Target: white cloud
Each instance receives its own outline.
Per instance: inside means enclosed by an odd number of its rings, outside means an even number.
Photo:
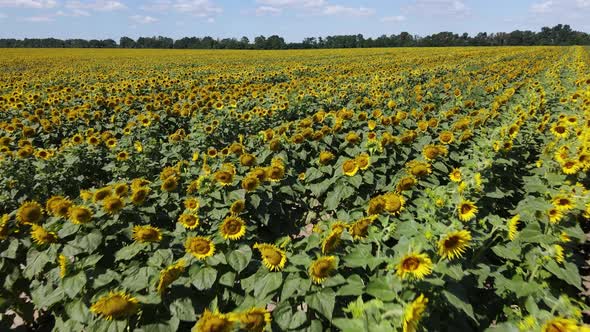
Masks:
[[[551,0],[547,0],[539,3],[535,3],[531,5],[531,11],[534,13],[546,13],[551,11],[555,3]]]
[[[381,18],[381,22],[402,22],[406,20],[406,17],[402,15],[399,15],[395,16],[389,16]]]
[[[65,6],[66,8],[71,9],[89,10],[96,11],[113,11],[125,9],[128,7],[120,1],[108,0],[96,0],[89,2],[83,2],[75,0],[76,1],[68,1]]]
[[[263,15],[269,14],[270,15],[277,15],[282,13],[282,9],[280,8],[269,6],[260,6],[256,8],[256,15],[260,16]]]
[[[414,2],[405,8],[405,12],[410,12],[421,15],[428,16],[436,16],[459,17],[467,16],[470,12],[470,10],[464,2],[463,0],[414,0]]]
[[[153,23],[158,21],[158,19],[150,16],[137,15],[133,15],[133,16],[128,17],[133,21],[140,24],[148,24]]]
[[[577,0],[576,3],[576,5],[580,8],[590,8],[590,0]]]
[[[61,10],[56,13],[57,16],[72,17],[86,17],[90,16],[90,13],[88,11],[79,9],[70,9],[72,10],[63,11]]]
[[[338,5],[328,5],[323,8],[322,14],[327,15],[332,15],[355,16],[371,16],[375,14],[375,9],[364,7],[349,7]]]
[[[206,18],[211,18],[223,12],[223,9],[215,4],[210,0],[156,0],[140,7],[140,9],[148,11],[159,11],[157,12],[172,10],[177,12],[190,14],[194,16]]]
[[[258,3],[262,5],[266,5],[276,7],[303,7],[307,8],[314,7],[320,7],[326,5],[326,0],[257,0],[257,4]]]
[[[2,13],[0,13],[0,19],[8,18],[7,17],[7,15]]]
[[[39,9],[52,8],[57,6],[57,1],[53,0],[0,0],[0,7],[17,7],[32,8]]]
[[[50,16],[33,16],[29,17],[25,17],[23,20],[30,22],[39,23],[44,23],[51,22],[55,20],[54,17]]]

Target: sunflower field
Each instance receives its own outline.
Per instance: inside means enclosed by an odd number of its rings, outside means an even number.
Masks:
[[[584,323],[589,307],[582,277],[589,274],[586,235],[590,230],[590,51],[582,47],[491,47],[276,51],[82,50],[1,50],[0,63],[0,331],[22,326],[30,330],[83,331],[538,331],[549,332],[590,331]]]

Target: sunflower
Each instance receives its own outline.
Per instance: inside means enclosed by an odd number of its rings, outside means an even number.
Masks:
[[[246,230],[246,226],[244,220],[236,216],[229,216],[224,219],[219,228],[221,234],[224,239],[236,240],[242,238],[245,234]]]
[[[341,241],[341,236],[343,231],[339,229],[333,229],[323,241],[322,244],[322,253],[325,254],[333,251],[337,248]]]
[[[241,187],[248,192],[254,191],[259,185],[260,184],[260,180],[255,176],[250,176],[250,175],[243,178],[241,183]]]
[[[568,130],[565,126],[558,123],[555,123],[550,129],[551,133],[555,136],[559,138],[564,138],[568,136]]]
[[[8,223],[10,219],[10,217],[8,214],[4,214],[0,219],[0,240],[3,240],[7,238],[9,234],[9,225]]]
[[[350,159],[343,163],[342,168],[344,174],[348,176],[353,176],[358,172],[359,168],[359,166],[356,160],[354,159]]]
[[[159,295],[162,296],[167,288],[176,280],[177,280],[184,271],[186,266],[184,260],[180,259],[177,263],[171,265],[160,271],[160,275],[156,289]]]
[[[351,225],[349,227],[349,231],[351,235],[352,235],[354,239],[361,239],[366,237],[368,233],[368,228],[373,222],[376,218],[375,216],[368,216],[370,217],[365,217],[358,220]],[[334,227],[336,225],[332,225],[332,230],[339,229]],[[343,228],[339,230],[342,232]]]
[[[559,210],[556,208],[552,208],[548,210],[547,213],[550,223],[555,224],[559,222],[563,217],[563,212]]]
[[[178,181],[176,176],[171,176],[162,181],[161,188],[162,191],[170,192],[175,191],[178,185]]]
[[[121,151],[117,153],[116,158],[119,161],[124,161],[128,159],[129,159],[129,153],[126,151]]]
[[[106,186],[95,191],[93,195],[93,202],[96,203],[102,201],[113,194],[112,190],[110,186]]]
[[[92,218],[93,216],[93,212],[87,207],[80,205],[72,205],[68,210],[68,217],[71,222],[75,224],[85,224],[89,222]]]
[[[564,262],[564,249],[561,245],[557,244],[553,245],[554,252],[554,256],[557,263],[561,263]]]
[[[100,316],[108,320],[117,320],[126,318],[132,316],[138,311],[139,303],[137,299],[126,293],[122,292],[115,292],[111,291],[109,294],[100,298],[91,306],[90,311],[95,314]]]
[[[580,169],[580,165],[576,159],[567,159],[561,164],[563,173],[570,175],[576,174]]]
[[[446,148],[447,147],[435,145],[427,145],[423,148],[422,153],[423,155],[426,160],[431,161],[439,157],[439,156],[444,155],[448,152]]]
[[[148,226],[133,226],[133,233],[132,238],[136,241],[141,243],[150,242],[157,242],[161,241],[162,237],[162,233],[160,229],[156,227]]]
[[[33,241],[39,245],[49,244],[54,243],[56,243],[58,239],[57,234],[54,232],[48,231],[44,228],[43,227],[36,224],[32,224],[32,227],[30,231],[31,239],[32,237]]]
[[[319,284],[326,280],[336,269],[336,261],[335,256],[324,256],[317,259],[312,262],[309,268],[309,274],[311,278],[314,283]]]
[[[271,315],[268,311],[263,308],[254,307],[244,312],[234,315],[236,321],[239,321],[243,330],[251,332],[262,332],[271,322]]]
[[[386,207],[386,203],[387,203],[385,199],[382,195],[374,197],[368,202],[367,213],[369,215],[376,215],[380,214],[384,211]]]
[[[267,178],[267,173],[265,169],[260,167],[256,167],[258,168],[254,168],[251,172],[249,172],[247,176],[251,177],[249,176],[255,177],[261,182],[265,181]]]
[[[241,165],[249,167],[254,166],[256,163],[256,158],[254,155],[247,153],[240,155],[240,161]]]
[[[559,317],[555,317],[545,323],[542,328],[540,332],[575,332],[580,331],[576,325],[576,321],[572,319]]]
[[[458,168],[454,168],[449,175],[449,179],[454,182],[461,182],[462,180],[462,174],[460,169]]]
[[[553,204],[556,209],[562,212],[565,212],[570,210],[574,208],[574,203],[572,199],[564,195],[559,195],[555,197],[554,197],[552,201]]]
[[[425,177],[431,173],[432,173],[431,165],[429,163],[416,161],[408,163],[409,171],[411,175],[417,178]]]
[[[146,187],[141,187],[134,189],[132,193],[131,200],[134,205],[139,205],[143,204],[145,200],[148,196],[151,190],[150,188]]]
[[[516,237],[518,232],[518,227],[520,219],[520,216],[521,215],[517,214],[508,220],[508,236],[509,240],[513,241]]]
[[[58,258],[58,261],[60,273],[60,278],[62,278],[62,279],[66,276],[68,269],[68,261],[67,257],[62,254],[60,254]]]
[[[287,259],[285,252],[276,247],[275,245],[263,243],[256,243],[252,248],[259,250],[262,257],[263,263],[270,271],[279,271],[283,269],[286,263]]]
[[[368,154],[364,153],[361,154],[355,158],[356,162],[358,165],[360,170],[366,170],[370,165],[370,158]]]
[[[395,193],[389,193],[383,194],[383,198],[385,201],[385,211],[386,211],[391,214],[396,215],[397,215],[404,209],[405,201],[404,197]]]
[[[459,213],[459,218],[460,220],[465,222],[466,221],[472,220],[476,215],[478,211],[478,209],[476,205],[471,201],[467,200],[463,200],[457,207],[458,215]]]
[[[454,136],[452,132],[450,131],[442,131],[439,135],[439,141],[443,144],[449,144],[453,142],[454,138]]]
[[[420,321],[428,303],[428,299],[422,294],[411,303],[408,306],[404,311],[403,318],[403,332],[414,332],[417,330],[419,321]]]
[[[129,190],[129,186],[125,183],[119,183],[114,186],[114,194],[120,197],[127,197]]]
[[[448,233],[438,242],[438,252],[441,257],[451,260],[458,257],[461,257],[466,250],[470,245],[471,238],[471,233],[467,230],[461,230]]]
[[[234,215],[237,215],[241,213],[245,210],[246,205],[244,200],[235,200],[230,207],[230,213]]]
[[[65,206],[65,213],[67,216],[67,208],[68,210],[69,206],[67,206],[68,202],[70,206],[72,204],[69,200],[62,196],[56,195],[58,196],[53,196],[47,200],[45,205],[45,209],[48,213],[49,214],[58,217],[63,216],[63,210]],[[67,201],[62,206],[58,208],[58,207],[63,201]]]
[[[404,256],[396,266],[396,274],[403,279],[408,275],[417,279],[423,279],[427,275],[431,274],[433,265],[430,259],[427,254],[410,253]]]
[[[322,165],[326,165],[330,163],[335,157],[334,154],[328,151],[321,151],[319,157],[319,163]]]
[[[184,213],[186,214],[181,214],[178,219],[178,222],[182,224],[186,229],[192,230],[199,226],[199,219],[197,215],[195,214],[190,214]]]
[[[107,213],[111,214],[115,214],[119,212],[120,210],[124,208],[125,204],[122,199],[116,196],[110,196],[103,200],[103,208]]]
[[[396,186],[396,190],[399,192],[410,190],[417,182],[415,178],[411,176],[407,176],[399,180]]]
[[[285,175],[285,168],[281,165],[271,165],[270,167],[266,168],[267,177],[270,181],[275,182],[277,182],[281,180]]]
[[[205,237],[198,236],[196,237],[190,237],[186,239],[185,246],[186,252],[190,253],[198,259],[202,260],[213,255],[215,251],[215,246],[211,240]]]
[[[205,308],[205,310],[200,318],[197,322],[193,329],[194,332],[229,332],[233,330],[234,321],[227,315],[217,312],[212,312]]]
[[[40,204],[35,201],[27,201],[22,204],[19,208],[16,215],[16,219],[21,223],[26,224],[38,224],[42,220],[43,214],[43,210]]]
[[[361,138],[360,137],[356,132],[352,132],[352,131],[345,136],[345,140],[349,143],[354,145],[355,144],[359,143]]]

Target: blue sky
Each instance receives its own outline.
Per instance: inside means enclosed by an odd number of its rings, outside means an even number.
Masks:
[[[397,34],[402,31],[423,35],[443,31],[476,33],[480,31],[493,32],[521,29],[539,30],[541,26],[548,26],[560,23],[569,24],[576,30],[590,32],[590,0],[368,0],[362,1],[340,0],[150,0],[144,1],[122,0],[0,0],[0,38],[31,38],[36,37],[118,39],[122,36],[132,37],[160,35],[178,38],[185,36],[211,36],[217,38],[248,36],[252,40],[255,36],[277,34],[289,41],[299,41],[308,36],[318,36],[361,33],[368,37],[376,37],[383,34]]]

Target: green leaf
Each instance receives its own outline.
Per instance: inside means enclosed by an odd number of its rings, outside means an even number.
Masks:
[[[66,276],[63,280],[63,287],[66,294],[72,299],[76,297],[85,285],[87,281],[85,272],[81,272],[73,276]]]
[[[360,276],[355,274],[350,276],[347,280],[345,285],[339,288],[337,294],[339,296],[360,296],[363,292],[365,286],[363,281]]]
[[[210,289],[213,285],[217,277],[217,270],[213,268],[207,267],[203,267],[198,270],[193,277],[192,284],[199,290],[206,290]]]
[[[452,305],[467,314],[467,316],[474,320],[476,322],[478,321],[477,320],[474,315],[472,306],[470,303],[466,302],[464,294],[460,294],[462,298],[461,298],[454,294],[446,290],[443,290],[443,293],[451,305]]]
[[[115,255],[115,261],[125,260],[129,260],[133,258],[138,254],[144,249],[148,246],[147,245],[143,243],[133,242],[133,243],[118,250]]]
[[[232,272],[233,271],[228,271],[219,278],[219,283],[222,285],[230,287],[233,287],[236,277],[236,273]]]
[[[231,252],[227,257],[227,261],[232,268],[239,274],[249,263],[252,257],[252,249],[248,246],[244,245],[238,249]]]
[[[370,281],[367,286],[366,291],[367,294],[371,295],[376,298],[385,302],[391,301],[396,298],[397,294],[387,282],[382,278],[377,278]]]
[[[336,293],[331,289],[327,288],[319,292],[306,296],[305,300],[309,307],[320,313],[324,316],[331,321],[333,313],[335,304]]]
[[[51,261],[47,253],[43,252],[31,251],[27,257],[27,264],[24,270],[24,276],[29,279],[31,279],[35,276],[42,272],[46,264]]]
[[[165,322],[149,324],[143,324],[140,328],[135,331],[139,332],[162,332],[177,331],[179,326],[180,320],[176,317],[172,317],[169,321]]]
[[[520,247],[515,246],[507,247],[498,245],[494,247],[493,246],[492,250],[495,254],[502,258],[518,261],[521,259],[520,256]]]
[[[578,270],[575,264],[570,263],[565,261],[564,265],[565,269],[560,267],[554,260],[551,260],[542,266],[558,278],[579,289],[583,290],[581,286],[581,278]]]
[[[364,321],[360,319],[337,318],[331,322],[343,332],[349,332],[368,331],[367,326],[366,326]]]
[[[299,276],[299,273],[291,273],[287,275],[283,284],[281,295],[281,299],[286,299],[290,298],[295,294],[305,294],[309,289],[311,285],[311,281],[308,279],[304,279]]]
[[[276,290],[281,286],[283,279],[282,272],[270,272],[256,282],[254,286],[254,297],[258,298],[259,297],[265,297],[272,292]]]
[[[65,305],[65,309],[70,319],[82,323],[88,322],[92,317],[92,315],[89,310],[84,303],[80,300],[76,300],[71,302],[67,302]]]
[[[194,306],[190,298],[186,297],[177,299],[170,304],[170,311],[172,315],[182,321],[196,321],[196,315],[195,311]]]

